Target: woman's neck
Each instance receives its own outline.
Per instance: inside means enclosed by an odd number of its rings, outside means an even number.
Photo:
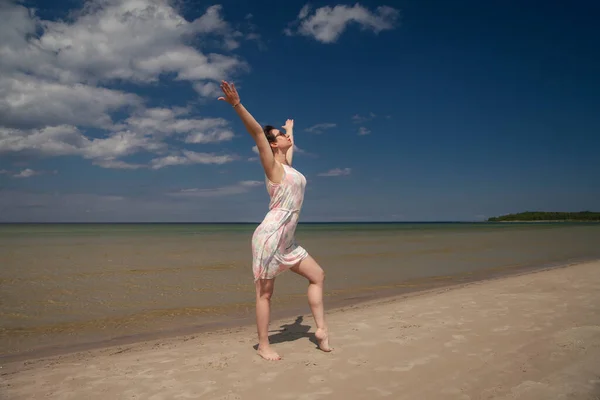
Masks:
[[[288,164],[287,161],[286,157],[284,153],[278,151],[274,154],[275,160],[276,160],[281,163],[286,165]]]

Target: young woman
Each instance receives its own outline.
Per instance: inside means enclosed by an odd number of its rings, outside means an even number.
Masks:
[[[256,290],[256,313],[259,344],[257,354],[268,360],[278,360],[282,358],[269,345],[268,330],[270,318],[270,300],[273,293],[275,277],[288,269],[308,279],[308,300],[317,328],[315,334],[320,349],[327,352],[331,351],[328,341],[328,330],[324,319],[323,292],[324,272],[315,260],[300,246],[295,241],[295,231],[303,201],[306,180],[304,176],[291,166],[292,162],[294,142],[293,137],[293,120],[288,119],[283,127],[285,133],[269,125],[263,129],[241,103],[239,95],[234,85],[223,81],[220,87],[225,97],[218,97],[232,106],[255,141],[259,152],[260,160],[266,176],[266,185],[270,198],[269,210],[264,219],[254,232],[252,239],[253,271]]]

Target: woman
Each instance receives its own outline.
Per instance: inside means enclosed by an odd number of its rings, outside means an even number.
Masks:
[[[308,300],[317,328],[315,335],[320,349],[327,352],[331,351],[328,341],[328,330],[324,319],[323,298],[324,271],[302,246],[296,244],[294,236],[303,200],[306,181],[305,177],[292,167],[293,145],[293,120],[287,120],[284,126],[285,134],[271,126],[267,126],[263,129],[241,103],[240,98],[234,85],[223,81],[221,86],[224,96],[217,98],[230,104],[238,114],[248,131],[255,141],[259,152],[260,160],[265,172],[267,190],[270,196],[269,211],[262,222],[254,232],[252,240],[253,270],[256,289],[256,307],[257,327],[259,343],[258,354],[268,360],[278,360],[282,358],[269,346],[268,329],[270,317],[270,300],[273,293],[275,277],[288,269],[308,279]]]

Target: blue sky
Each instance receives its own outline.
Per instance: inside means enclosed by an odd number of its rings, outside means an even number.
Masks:
[[[592,0],[567,3],[452,1],[277,2],[128,0],[1,2],[0,53],[0,222],[260,222],[268,207],[263,171],[252,149],[254,143],[229,105],[216,101],[219,80],[234,80],[245,105],[261,124],[282,125],[286,118],[294,118],[297,153],[293,163],[309,180],[301,221],[478,221],[494,215],[531,210],[563,211],[600,210],[600,54],[600,33],[594,17],[600,9]]]

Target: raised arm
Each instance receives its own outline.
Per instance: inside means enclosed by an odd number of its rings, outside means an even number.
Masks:
[[[292,143],[292,146],[287,150],[286,155],[286,160],[287,162],[291,167],[292,163],[294,148],[294,144],[293,129],[294,123],[293,119],[287,119],[285,125],[281,127],[286,130],[286,134],[290,139]]]
[[[217,99],[228,103],[233,107],[245,126],[248,132],[255,140],[259,153],[260,160],[268,179],[274,182],[280,182],[283,176],[283,168],[280,163],[276,162],[270,145],[260,125],[241,103],[239,95],[233,83],[231,85],[223,80],[220,87],[223,92],[224,96]]]

